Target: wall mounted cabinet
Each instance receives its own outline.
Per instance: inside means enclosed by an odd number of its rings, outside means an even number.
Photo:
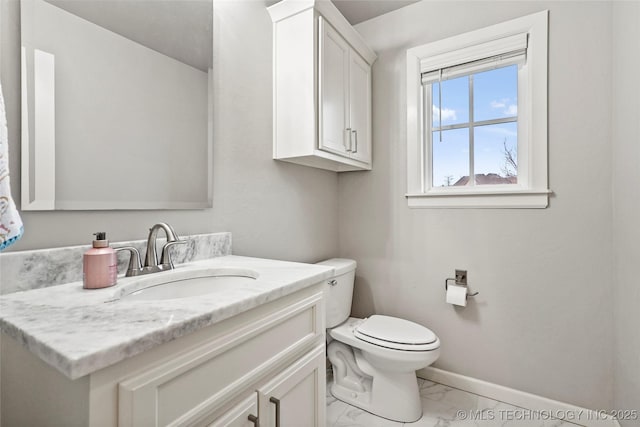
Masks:
[[[360,36],[329,0],[305,1],[284,0],[268,8],[273,21],[274,53],[274,107],[273,157],[276,159],[334,171],[370,170],[372,165],[371,134],[371,67],[377,55],[366,45]]]

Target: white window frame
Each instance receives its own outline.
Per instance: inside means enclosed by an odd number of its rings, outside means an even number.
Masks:
[[[407,160],[408,192],[406,196],[409,208],[547,208],[549,194],[547,172],[547,63],[548,10],[523,17],[407,50]],[[422,72],[466,63],[508,52],[510,44],[522,44],[522,38],[526,38],[526,62],[518,71],[518,183],[501,185],[453,186],[443,187],[431,185],[431,143],[425,128],[430,126],[430,118],[426,116],[421,76]]]

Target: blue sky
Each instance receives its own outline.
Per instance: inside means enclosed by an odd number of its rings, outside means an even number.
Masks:
[[[514,65],[474,74],[474,122],[514,116],[517,112],[517,66]],[[433,186],[445,185],[448,176],[452,185],[461,177],[469,175],[469,128],[442,131],[442,141],[440,142],[440,132],[433,132]],[[493,173],[504,175],[502,170],[505,164],[503,143],[506,139],[506,144],[515,154],[517,150],[517,123],[511,123],[480,126],[474,127],[474,153],[475,173]],[[442,81],[442,125],[469,123],[469,76]],[[439,85],[437,81],[432,84],[433,96],[433,127],[439,127],[438,108]]]

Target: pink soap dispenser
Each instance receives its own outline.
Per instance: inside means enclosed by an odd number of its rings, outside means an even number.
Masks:
[[[109,242],[106,238],[106,232],[98,232],[93,234],[96,236],[92,248],[85,252],[83,259],[83,287],[86,289],[96,289],[108,287],[115,285],[117,281],[117,260],[115,251],[109,246]]]

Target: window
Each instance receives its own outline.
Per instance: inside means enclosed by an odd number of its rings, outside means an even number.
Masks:
[[[449,78],[440,71],[427,74],[422,77],[425,121],[427,125],[424,131],[431,154],[430,158],[431,172],[431,187],[459,186],[472,187],[478,185],[504,185],[517,184],[517,146],[518,104],[517,88],[518,76],[518,65],[506,65],[458,77]]]
[[[407,50],[407,84],[408,202],[410,207],[514,207],[544,208],[548,205],[547,172],[547,11]]]

